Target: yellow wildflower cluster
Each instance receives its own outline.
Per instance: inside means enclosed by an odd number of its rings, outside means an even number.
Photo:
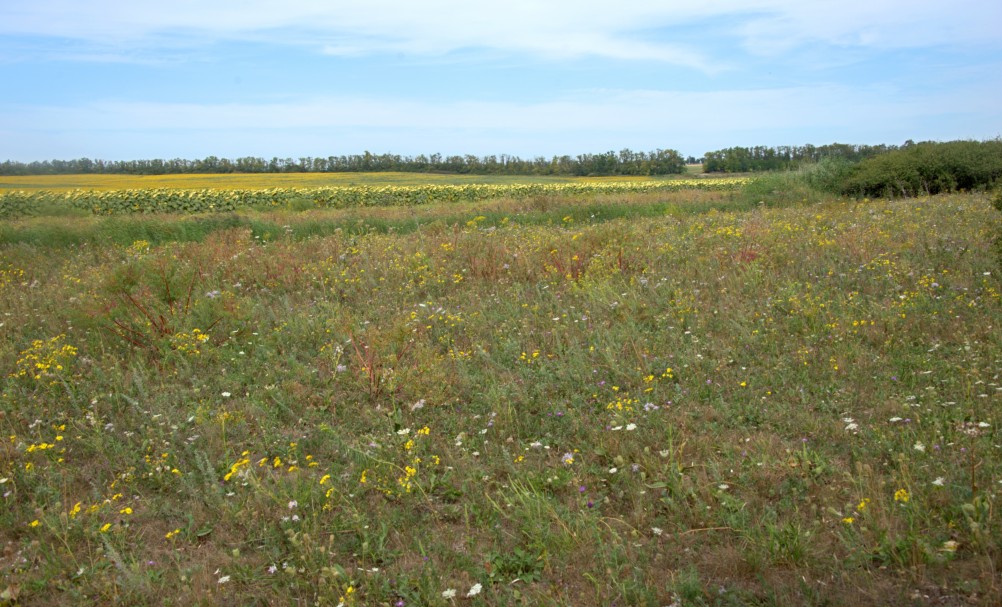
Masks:
[[[6,269],[0,269],[0,288],[5,287],[16,281],[20,281],[24,276],[24,271],[21,269],[11,267]]]
[[[17,369],[11,376],[16,377],[29,377],[36,380],[55,376],[64,371],[65,365],[77,355],[77,348],[71,345],[62,343],[66,336],[62,334],[47,340],[34,340],[29,348],[21,352],[16,363]]]
[[[399,464],[379,460],[379,465],[371,469],[363,470],[358,481],[360,485],[373,487],[388,497],[400,496],[411,493],[416,485],[418,475],[423,467],[441,465],[441,459],[438,455],[432,454],[421,455],[424,451],[421,439],[430,435],[431,431],[427,425],[413,432],[408,428],[400,430],[396,433],[405,439],[400,448],[403,461]]]
[[[172,349],[189,356],[197,356],[201,354],[200,346],[208,341],[210,337],[207,333],[203,333],[200,329],[195,328],[190,332],[178,332],[171,336],[170,341]]]

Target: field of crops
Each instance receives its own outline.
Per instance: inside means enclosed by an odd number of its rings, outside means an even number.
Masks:
[[[259,212],[202,215],[44,216],[0,222],[0,604],[49,605],[166,604],[477,605],[989,605],[1002,587],[1002,536],[997,499],[1002,491],[1002,318],[999,213],[983,193],[887,201],[790,198],[786,190],[612,192],[575,185],[522,197],[483,186],[481,199],[448,202],[464,190],[410,189],[406,201],[423,205],[328,209],[294,210],[296,194]]]
[[[680,180],[584,181],[564,183],[454,184],[412,185],[373,185],[247,189],[191,189],[169,188],[110,190],[88,190],[78,189],[67,192],[44,190],[0,190],[0,217],[16,217],[36,213],[38,209],[55,206],[82,210],[98,215],[138,213],[196,213],[233,211],[243,209],[298,208],[348,208],[378,206],[406,206],[461,202],[476,202],[501,199],[524,199],[532,197],[583,197],[614,194],[618,195],[691,190],[723,191],[736,189],[748,182],[746,178]]]

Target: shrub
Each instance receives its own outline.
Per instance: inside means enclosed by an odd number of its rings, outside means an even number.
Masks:
[[[843,194],[858,196],[873,196],[902,197],[958,191],[970,191],[991,187],[1002,175],[1002,140],[996,139],[984,142],[968,141],[958,141],[943,143],[927,142],[910,145],[889,153],[862,161],[851,169],[841,188]]]

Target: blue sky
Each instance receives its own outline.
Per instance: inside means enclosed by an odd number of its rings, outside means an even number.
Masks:
[[[108,159],[323,156],[360,153],[514,155],[525,157],[669,148],[694,156],[729,146],[865,143],[994,138],[1002,134],[1002,4],[996,0],[912,1],[890,0],[738,0],[598,2],[593,0],[484,1],[188,0],[2,0],[0,8],[0,159],[24,161],[86,157]]]

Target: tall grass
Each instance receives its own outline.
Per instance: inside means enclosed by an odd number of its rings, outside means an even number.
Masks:
[[[24,604],[685,605],[797,604],[909,605],[926,595],[958,604],[989,600],[1001,584],[997,501],[1000,488],[1000,265],[993,246],[999,220],[986,195],[957,195],[861,203],[811,197],[802,174],[779,177],[759,191],[629,199],[498,201],[478,205],[356,211],[69,220],[6,223],[0,261],[0,445],[1,601]]]

